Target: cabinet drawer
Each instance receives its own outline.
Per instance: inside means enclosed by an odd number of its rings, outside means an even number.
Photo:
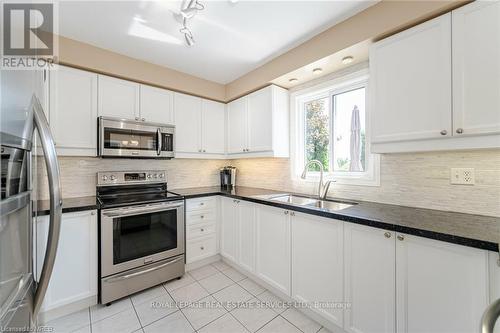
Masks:
[[[216,238],[215,234],[201,239],[193,240],[187,242],[186,251],[186,262],[189,263],[200,260],[205,258],[216,254]]]
[[[215,209],[216,205],[216,198],[214,197],[205,197],[201,198],[191,199],[186,200],[186,210],[187,212],[194,211]]]
[[[200,223],[215,222],[215,212],[213,211],[205,211],[201,212],[188,212],[186,215],[186,224],[189,225],[196,224]]]
[[[190,226],[187,227],[187,232],[186,237],[187,239],[191,239],[209,235],[214,234],[216,230],[215,227],[216,226],[214,222],[210,222],[212,223],[203,223],[197,224]]]

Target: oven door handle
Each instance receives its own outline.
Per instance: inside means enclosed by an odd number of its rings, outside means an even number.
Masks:
[[[162,149],[162,134],[160,128],[158,128],[157,131],[157,155],[160,156]]]
[[[182,202],[177,202],[179,203],[174,203],[161,205],[135,209],[118,209],[107,211],[103,211],[102,216],[115,218],[121,217],[137,215],[145,213],[151,213],[175,208],[176,209],[183,206],[185,204]]]
[[[136,272],[118,276],[106,279],[106,282],[114,282],[128,279],[155,271],[170,265],[184,260],[184,256],[181,256],[170,261],[157,266],[152,267],[144,270],[141,270]]]

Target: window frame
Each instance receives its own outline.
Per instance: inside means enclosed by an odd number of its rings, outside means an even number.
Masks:
[[[368,69],[363,69],[358,71],[340,76],[313,86],[295,91],[290,95],[292,110],[292,134],[291,132],[292,144],[291,156],[292,164],[292,178],[297,181],[308,182],[318,182],[320,173],[319,172],[309,171],[305,180],[300,178],[305,164],[306,154],[305,139],[306,135],[305,116],[304,104],[317,99],[327,98],[329,107],[329,130],[330,136],[329,155],[329,170],[333,170],[333,163],[334,149],[332,128],[334,119],[333,96],[361,88],[365,88],[365,138],[366,170],[362,172],[330,171],[324,173],[324,180],[334,180],[339,184],[371,186],[380,186],[380,155],[371,153],[369,136],[370,130],[370,90],[368,78]]]

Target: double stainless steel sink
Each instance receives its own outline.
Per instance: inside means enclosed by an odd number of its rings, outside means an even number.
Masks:
[[[358,203],[352,202],[348,202],[336,200],[323,200],[302,196],[291,194],[272,194],[268,195],[258,195],[253,197],[255,198],[270,201],[285,203],[295,206],[314,209],[322,209],[332,211],[337,211],[345,209],[357,204]]]

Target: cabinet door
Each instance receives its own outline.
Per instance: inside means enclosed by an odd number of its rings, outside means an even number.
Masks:
[[[344,227],[344,240],[345,262],[344,266],[345,302],[352,305],[345,310],[344,330],[351,333],[388,333],[395,332],[395,236],[394,232],[345,222]]]
[[[383,40],[373,45],[370,51],[370,93],[372,102],[371,129],[371,143],[439,138],[451,136],[451,14],[446,14]]]
[[[477,1],[452,11],[453,43],[453,115],[454,135],[458,136],[472,134],[489,134],[500,133],[500,1]]]
[[[273,147],[272,144],[273,114],[272,87],[270,86],[248,95],[248,148],[250,152],[271,151]]]
[[[289,212],[282,209],[259,205],[256,209],[256,220],[257,224],[256,233],[256,272],[258,276],[266,282],[288,295],[290,294],[290,223]]]
[[[413,236],[399,234],[396,243],[396,295],[397,317],[397,331],[402,333],[425,332],[477,332],[482,314],[488,303],[488,274],[487,251],[472,248]]]
[[[298,301],[312,304],[316,302],[327,304],[344,302],[343,287],[343,221],[323,218],[311,215],[292,212],[291,227],[292,289],[292,297]],[[331,322],[341,327],[343,323],[343,310],[339,308],[318,307],[314,309]]]
[[[239,222],[238,235],[238,241],[239,251],[238,262],[241,267],[251,272],[255,272],[255,204],[242,201],[238,203],[238,218]]]
[[[207,100],[202,100],[202,131],[202,149],[204,153],[225,154],[225,104]]]
[[[232,102],[227,105],[228,109],[228,120],[227,129],[228,149],[228,153],[243,153],[247,147],[247,97],[243,97]]]
[[[97,133],[97,74],[63,66],[59,66],[57,70],[51,71],[50,76],[50,110],[50,123],[52,132],[55,138],[56,146],[61,154],[77,154],[82,155],[86,150],[88,155],[95,156]]]
[[[185,152],[194,153],[201,152],[201,135],[200,137],[201,129],[201,99],[193,96],[177,93],[174,96],[175,122],[176,128],[175,132],[176,152]]]
[[[97,217],[95,211],[87,211],[63,214],[57,254],[51,278],[43,305],[42,312],[65,306],[75,302],[97,296]],[[48,215],[37,219],[36,226],[36,236],[37,250],[36,257],[37,279],[39,279],[45,253],[49,224]]]
[[[98,75],[98,115],[101,116],[114,117],[128,119],[139,119],[139,98],[140,100],[139,84],[129,81],[119,79],[102,75]]]
[[[229,198],[224,198],[224,196],[221,200],[221,249],[220,251],[222,256],[236,263],[237,263],[237,259],[238,241],[237,237],[238,235],[238,214],[236,205],[237,205],[236,200]]]
[[[145,121],[166,124],[174,124],[173,109],[173,103],[174,93],[171,91],[145,85],[140,85],[140,117]]]

